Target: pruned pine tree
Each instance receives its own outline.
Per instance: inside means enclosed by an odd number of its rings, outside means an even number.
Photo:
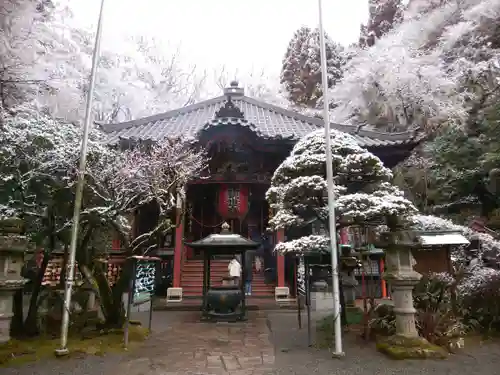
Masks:
[[[337,131],[331,131],[336,212],[338,228],[356,224],[365,226],[385,224],[392,225],[395,218],[402,221],[417,210],[412,203],[404,197],[401,191],[392,184],[392,172],[382,164],[380,159],[359,146],[353,136]],[[317,131],[306,136],[297,143],[290,154],[274,173],[270,188],[266,195],[271,206],[277,212],[270,222],[272,229],[308,227],[312,224],[321,224],[324,228],[328,228],[328,214],[325,147],[325,138],[322,131]],[[325,235],[308,235],[292,240],[277,244],[276,250],[284,253],[288,252],[302,254],[312,251],[329,252],[329,237]]]

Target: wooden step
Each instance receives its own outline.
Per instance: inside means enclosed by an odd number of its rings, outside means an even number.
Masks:
[[[183,289],[183,295],[202,295],[203,288],[202,283],[182,283],[181,285]],[[274,295],[274,286],[270,285],[260,284],[262,285],[257,285],[252,283],[252,294],[260,296],[270,296]],[[215,283],[211,283],[211,285],[222,285]]]
[[[183,289],[183,297],[201,297],[202,295],[202,290]],[[259,291],[252,291],[251,297],[273,297],[274,295],[274,291],[270,292],[266,291],[265,292]]]
[[[181,278],[181,286],[183,289],[183,295],[186,297],[201,297],[203,289],[203,272],[204,266],[203,261],[197,260],[188,260],[183,264]],[[257,297],[272,298],[274,295],[274,285],[269,285],[265,283],[264,275],[262,273],[258,273],[254,270],[252,281],[252,297]],[[223,278],[228,276],[228,268],[229,260],[218,260],[210,262],[210,281],[211,285],[221,285]]]

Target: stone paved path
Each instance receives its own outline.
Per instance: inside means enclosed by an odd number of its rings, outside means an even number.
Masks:
[[[154,336],[146,341],[141,349],[127,353],[102,357],[90,356],[83,359],[72,358],[65,360],[48,360],[22,366],[0,369],[0,375],[173,375],[177,374],[190,375],[200,374],[207,375],[346,375],[428,375],[432,374],[461,375],[465,374],[490,375],[500,373],[500,343],[494,342],[471,348],[461,355],[454,355],[443,361],[391,361],[376,351],[373,343],[363,344],[351,336],[345,337],[346,358],[339,360],[332,359],[328,350],[316,350],[307,346],[307,329],[297,329],[297,319],[295,313],[273,312],[251,312],[249,322],[236,324],[211,324],[198,322],[199,312],[159,312],[154,314],[153,325]]]
[[[187,313],[160,334],[156,334],[140,349],[122,361],[119,367],[119,372],[129,375],[156,375],[184,374],[229,375],[266,374],[273,370],[275,359],[274,348],[270,341],[270,335],[265,314],[257,312],[250,312],[248,322],[234,323],[199,323],[199,313]]]

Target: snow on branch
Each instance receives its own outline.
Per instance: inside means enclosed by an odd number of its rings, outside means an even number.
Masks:
[[[383,221],[385,217],[393,216],[403,218],[410,213],[417,211],[414,205],[407,199],[400,195],[386,194],[376,192],[375,194],[357,193],[347,195],[339,197],[336,201],[336,208],[338,211],[338,215],[342,217],[342,223],[354,223],[359,224]]]
[[[276,252],[284,254],[285,253],[295,253],[302,254],[310,252],[324,252],[322,253],[330,252],[330,242],[328,237],[319,235],[310,235],[308,236],[303,236],[298,239],[285,242],[281,242],[276,245],[275,250]]]
[[[304,222],[303,218],[296,214],[291,210],[281,209],[269,220],[269,224],[274,230],[287,228],[302,225]]]
[[[68,231],[71,226],[71,215],[78,172],[78,165],[81,142],[81,129],[77,126],[57,121],[27,105],[18,108],[3,117],[0,135],[0,216],[21,216],[28,224],[29,228],[35,232],[44,226],[45,214],[50,211],[57,217],[57,233]],[[191,148],[191,143],[179,138],[162,140],[148,148],[142,147],[123,152],[107,147],[101,134],[94,128],[89,137],[87,165],[85,174],[84,201],[81,214],[82,225],[104,226],[119,231],[124,238],[130,235],[131,219],[138,208],[145,204],[154,202],[160,210],[160,219],[167,223],[170,214],[176,205],[177,193],[183,194],[185,185],[206,166],[205,152]],[[168,225],[160,224],[157,230],[168,230]]]
[[[206,166],[206,159],[204,151],[199,151],[192,149],[191,144],[180,138],[164,139],[148,148],[140,147],[124,152],[118,172],[114,176],[114,185],[119,186],[134,200],[134,204],[138,206],[155,201],[162,212],[172,209],[176,203],[177,194],[182,193],[187,182],[202,171]]]
[[[488,285],[490,281],[500,278],[500,270],[493,269],[476,265],[468,270],[467,276],[457,286],[457,291],[460,295],[464,296],[468,296],[474,294],[479,293]]]

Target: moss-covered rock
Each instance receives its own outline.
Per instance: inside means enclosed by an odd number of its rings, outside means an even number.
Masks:
[[[377,341],[377,349],[391,358],[396,359],[444,359],[448,357],[448,352],[444,349],[430,343],[425,339],[420,337],[412,338],[394,335],[389,337],[381,338]]]

